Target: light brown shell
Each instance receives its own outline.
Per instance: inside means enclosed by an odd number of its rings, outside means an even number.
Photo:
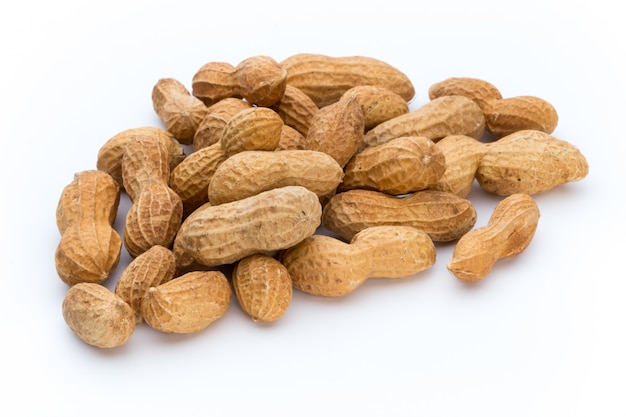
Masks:
[[[525,130],[511,134],[497,141],[488,144],[486,153],[482,157],[476,173],[476,178],[481,187],[487,191],[501,195],[509,195],[517,193],[535,194],[544,192],[562,184],[583,179],[588,173],[589,168],[587,160],[577,147],[567,142],[556,138],[544,132],[531,130]]]
[[[105,287],[95,283],[79,283],[68,289],[62,304],[62,315],[69,328],[85,343],[100,348],[112,348],[122,346],[128,341],[135,329],[135,314],[131,307],[121,298]]]
[[[446,169],[443,175],[436,184],[427,188],[442,191],[451,193],[463,198],[467,196],[471,190],[480,161],[482,157],[487,150],[485,144],[471,137],[463,135],[450,135],[437,142],[437,146],[443,154],[446,162]]]
[[[476,210],[470,201],[448,193],[437,191],[427,190],[419,191],[404,197],[397,197],[371,190],[350,190],[333,196],[324,208],[322,220],[322,224],[329,230],[337,234],[346,240],[352,239],[355,234],[369,227],[384,225],[400,225],[414,227],[427,233],[433,241],[442,242],[458,239],[472,228],[476,221]]]
[[[452,77],[431,85],[428,91],[430,100],[433,100],[443,96],[459,95],[469,98],[478,104],[483,111],[493,102],[502,99],[500,91],[492,84],[481,79],[466,77]]]
[[[88,170],[75,174],[74,180],[64,188],[58,202],[56,212],[56,222],[61,235],[61,239],[55,251],[55,266],[60,279],[70,286],[82,282],[103,283],[116,268],[120,258],[122,239],[113,227],[119,204],[120,188],[109,174],[98,170]]]
[[[224,129],[220,142],[226,155],[231,156],[236,153],[248,150],[263,150],[274,151],[279,144],[282,132],[283,122],[279,115],[274,111],[265,107],[252,107],[252,108],[241,111],[236,114],[229,120]]]
[[[384,87],[401,96],[407,102],[411,100],[415,94],[414,86],[406,74],[389,64],[380,60],[365,56],[354,56],[334,57],[318,54],[311,54],[304,53],[291,56],[279,63],[287,72],[287,84],[294,86],[309,96],[320,108],[338,101],[345,92],[350,88],[362,85],[376,85]]]
[[[527,248],[531,241],[537,228],[540,215],[539,209],[533,198],[526,194],[514,194],[502,200],[496,207],[487,225],[469,232],[458,241],[447,267],[460,280],[471,282],[479,280],[489,274],[498,259],[517,256]]]
[[[293,127],[305,137],[313,118],[319,109],[313,100],[299,89],[291,85],[287,85],[282,99],[272,107],[284,121],[285,125]]]
[[[218,271],[193,271],[155,287],[151,287],[142,301],[141,311],[145,321],[150,327],[162,332],[180,334],[196,333],[204,329],[223,316],[229,307],[232,295],[230,285],[224,274]]]
[[[278,145],[275,151],[286,150],[303,150],[306,148],[305,137],[299,132],[295,129],[285,124],[282,128],[281,137]]]
[[[291,302],[292,294],[292,281],[286,268],[277,260],[269,256],[261,254],[255,254],[240,260],[235,266],[232,277],[234,292],[240,306],[254,321],[265,322],[275,321],[284,315]]]
[[[272,189],[288,186],[302,186],[313,192],[320,197],[324,196],[334,191],[342,180],[343,171],[340,165],[329,155],[323,152],[304,150],[271,151],[246,151],[235,154],[223,162],[215,171],[208,188],[208,199],[213,205],[217,205],[247,198]]]
[[[558,123],[558,115],[555,108],[545,100],[541,98],[532,96],[518,96],[504,99],[492,102],[485,110],[485,117],[486,129],[497,138],[499,138],[521,130],[538,130],[549,134],[554,131]]]
[[[248,109],[252,107],[248,102],[238,98],[226,98],[216,103],[208,108],[204,118],[198,127],[194,136],[193,145],[194,152],[212,145],[220,141],[223,132],[226,125],[231,118],[240,111]]]
[[[435,143],[424,137],[400,137],[380,145],[368,148],[353,156],[345,168],[345,177],[338,191],[344,191],[352,189],[369,189],[397,195],[409,193],[424,189],[436,183],[444,173],[446,169],[446,163],[444,155]]]
[[[407,102],[403,97],[387,88],[376,85],[358,85],[346,91],[345,95],[349,96],[354,94],[356,100],[361,106],[364,117],[365,131],[368,131],[381,123],[409,112],[409,106]]]

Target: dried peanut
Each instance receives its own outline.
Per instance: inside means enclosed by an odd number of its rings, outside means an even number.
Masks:
[[[193,144],[194,152],[209,146],[220,141],[222,135],[225,127],[228,122],[233,116],[241,111],[253,107],[247,102],[237,98],[226,98],[209,107],[204,118],[198,127],[194,136]]]
[[[428,235],[414,228],[406,226],[380,226],[368,228],[356,234],[349,244],[329,236],[315,235],[284,252],[281,259],[292,279],[294,287],[306,293],[323,296],[335,297],[347,295],[364,283],[369,278],[400,278],[409,276],[431,267],[435,263],[436,257],[435,247]]]
[[[79,283],[68,289],[62,304],[62,314],[67,325],[82,341],[90,345],[101,348],[112,348],[121,346],[128,341],[135,329],[135,315],[132,309],[124,300],[102,285],[94,283]]]
[[[470,201],[449,193],[429,190],[419,191],[404,197],[397,197],[371,190],[350,190],[333,196],[324,208],[322,220],[322,224],[329,230],[337,234],[346,240],[352,239],[355,234],[369,227],[384,225],[396,225],[411,226],[423,231],[429,235],[433,241],[442,242],[458,239],[472,228],[476,221],[476,210]]]
[[[265,107],[252,107],[252,108],[241,111],[234,115],[227,123],[225,127],[221,138],[219,142],[223,148],[226,155],[231,156],[236,153],[246,150],[275,150],[279,143],[282,133],[283,122],[279,115],[274,111]]]
[[[194,333],[201,331],[223,316],[229,307],[232,295],[230,285],[224,274],[218,271],[193,271],[155,287],[150,287],[141,304],[141,312],[146,323],[151,327],[161,332],[181,334]]]
[[[149,288],[157,286],[170,280],[174,277],[176,270],[176,260],[172,251],[162,246],[157,245],[152,247],[145,252],[136,257],[124,270],[117,281],[114,292],[120,297],[132,308],[135,313],[137,322],[141,322],[143,319],[141,315],[141,303]]]
[[[546,101],[540,98],[532,96],[518,96],[495,101],[489,104],[484,111],[486,128],[494,137],[499,138],[521,130],[538,130],[549,134],[554,131],[558,123],[558,115],[554,107]]]
[[[516,132],[486,145],[486,152],[481,159],[476,174],[479,185],[485,190],[500,195],[509,195],[517,193],[535,194],[543,192],[568,182],[578,181],[587,176],[589,167],[587,161],[578,148],[567,142],[556,138],[544,132],[532,130],[525,130]]]
[[[345,177],[338,191],[344,191],[352,189],[366,189],[375,190],[390,194],[404,194],[424,189],[436,183],[446,170],[446,162],[443,154],[435,143],[424,137],[401,137],[389,141],[381,145],[370,147],[352,157],[345,168]]]
[[[517,256],[528,247],[536,231],[540,214],[536,203],[528,194],[514,194],[502,200],[496,207],[487,225],[469,232],[458,241],[447,267],[456,277],[464,281],[476,281],[485,277],[492,269],[497,260]]]
[[[462,135],[450,135],[437,142],[437,146],[443,154],[446,162],[446,169],[443,175],[436,184],[427,188],[442,191],[451,193],[463,198],[467,196],[471,190],[480,161],[487,148],[483,143],[471,137]]]
[[[336,102],[350,88],[362,85],[376,85],[384,87],[399,95],[407,102],[413,98],[415,91],[413,84],[405,74],[389,64],[380,60],[364,56],[334,57],[317,54],[296,54],[285,59],[280,64],[287,72],[287,84],[294,86],[309,96],[320,108]]]
[[[266,56],[254,56],[244,60],[235,67],[225,63],[207,63],[193,76],[192,87],[193,95],[199,97],[208,107],[225,98],[232,97],[241,97],[251,104],[268,107],[273,105],[281,99],[285,91],[287,72],[273,58]]]
[[[62,281],[70,286],[82,282],[103,283],[117,266],[120,258],[122,239],[113,227],[118,208],[120,196],[120,188],[110,175],[102,171],[90,170],[77,173],[72,182],[63,189],[56,210],[56,221],[61,237],[55,253],[55,263],[57,272]]]
[[[291,302],[292,294],[292,281],[286,268],[277,260],[269,256],[261,254],[255,254],[240,260],[233,269],[232,280],[234,292],[240,306],[254,321],[267,322],[275,321],[284,315]]]
[[[349,89],[344,95],[355,95],[356,100],[361,106],[364,115],[365,131],[368,131],[381,123],[401,115],[409,112],[409,106],[407,102],[404,98],[387,88],[374,85],[361,85]]]
[[[445,96],[435,99],[417,109],[389,120],[380,124],[366,133],[361,148],[379,145],[397,137],[410,136],[424,136],[436,142],[446,136],[460,134],[478,138],[482,136],[485,126],[485,121],[483,113],[478,104],[465,96]]]
[[[131,256],[135,257],[156,245],[170,247],[182,220],[183,204],[179,196],[168,186],[169,170],[166,150],[160,142],[149,138],[137,138],[128,142],[123,158],[122,167],[124,186],[133,204],[127,213],[124,231],[124,243]]]
[[[272,107],[280,116],[283,120],[285,124],[294,128],[304,136],[306,136],[313,117],[319,109],[313,100],[296,87],[287,85],[283,96],[279,102]]]
[[[342,180],[343,171],[340,165],[329,155],[323,152],[304,150],[287,150],[274,152],[264,151],[246,151],[238,153],[228,158],[215,170],[208,188],[208,200],[213,206],[238,200],[256,195],[264,191],[287,186],[302,186],[313,192],[320,197],[324,196],[334,191]]]
[[[304,150],[305,146],[305,137],[299,132],[295,129],[285,124],[282,128],[280,140],[278,145],[275,150],[277,151],[282,150]]]
[[[271,190],[237,201],[216,206],[210,204],[204,205],[192,213],[182,224],[174,242],[174,252],[177,258],[177,266],[182,269],[194,261],[204,266],[215,266],[229,264],[256,253],[269,253],[290,247],[314,233],[320,224],[321,214],[321,206],[317,195],[301,186],[289,186]]]
[[[207,108],[202,101],[191,95],[182,83],[172,78],[165,78],[158,81],[153,88],[152,95],[153,106],[155,111],[164,123],[166,130],[170,132],[182,143],[188,145],[192,144],[197,129],[207,113]]]
[[[98,152],[97,161],[97,168],[102,171],[107,172],[123,188],[122,170],[121,167],[123,154],[129,140],[141,136],[153,137],[163,143],[167,150],[170,169],[173,170],[185,157],[184,151],[177,139],[171,133],[156,127],[139,127],[125,130],[115,135],[104,143]]]
[[[493,102],[502,99],[501,93],[495,86],[488,82],[480,79],[467,77],[452,77],[434,84],[428,89],[429,97],[432,100],[444,96],[451,96],[453,95],[464,96],[476,102],[483,111]]]

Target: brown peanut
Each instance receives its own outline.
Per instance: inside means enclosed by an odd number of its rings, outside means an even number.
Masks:
[[[262,151],[246,151],[235,154],[224,161],[215,171],[211,179],[208,189],[208,201],[213,205],[217,205],[247,198],[272,189],[288,186],[302,186],[313,192],[320,197],[335,191],[343,177],[343,171],[341,167],[331,156],[323,152],[303,150],[287,150],[274,152]]]
[[[412,226],[427,233],[433,241],[440,242],[452,241],[459,238],[470,230],[476,222],[476,210],[470,201],[448,193],[430,190],[419,191],[404,197],[397,197],[371,190],[350,190],[333,196],[324,208],[322,219],[322,224],[329,230],[337,234],[347,241],[359,232],[369,227],[384,225],[395,225]]]
[[[252,107],[252,108],[241,111],[234,115],[227,123],[225,127],[219,143],[220,143],[226,155],[231,156],[236,153],[248,150],[267,150],[271,151],[275,150],[279,143],[281,138],[284,123],[278,114],[274,111],[265,107]]]
[[[155,287],[174,278],[176,270],[176,260],[172,251],[162,246],[157,245],[152,247],[145,252],[136,257],[124,270],[117,281],[114,292],[126,302],[133,310],[135,313],[137,323],[143,320],[141,314],[141,304],[143,299],[150,287]]]
[[[277,320],[284,315],[291,302],[292,296],[292,282],[288,271],[279,261],[267,255],[255,254],[242,259],[237,263],[233,271],[232,280],[235,295],[241,308],[255,321],[264,322],[271,322]]]
[[[287,84],[294,86],[310,97],[319,108],[324,107],[339,100],[344,93],[350,88],[362,85],[376,85],[384,87],[399,95],[407,102],[411,100],[415,94],[414,86],[407,76],[396,68],[385,62],[370,57],[362,56],[334,57],[317,54],[296,54],[285,59],[280,64],[287,72]]]
[[[523,130],[538,130],[549,134],[554,131],[558,123],[558,115],[555,108],[545,100],[538,97],[530,96],[518,96],[495,101],[489,104],[484,111],[486,128],[494,137],[499,138]]]
[[[123,158],[122,167],[124,186],[133,204],[127,213],[124,231],[124,243],[131,256],[135,257],[156,245],[170,247],[182,220],[183,204],[179,196],[168,186],[169,170],[166,150],[160,142],[149,138],[137,138],[128,142]]]
[[[338,191],[344,191],[352,189],[366,189],[375,190],[390,194],[404,194],[424,189],[436,183],[441,177],[446,169],[446,163],[444,155],[435,143],[424,137],[401,137],[389,141],[381,145],[370,147],[353,156],[345,168],[345,177]]]
[[[241,111],[252,107],[249,103],[238,98],[225,98],[209,107],[204,118],[198,127],[194,136],[193,145],[194,151],[210,146],[220,141],[222,135],[225,127],[228,122],[233,116]]]
[[[299,132],[295,129],[285,124],[282,128],[280,140],[275,150],[277,151],[282,150],[304,150],[305,146],[305,137]]]
[[[113,227],[118,208],[120,196],[120,188],[110,175],[102,171],[90,170],[77,173],[72,182],[63,189],[56,210],[56,221],[61,237],[55,253],[55,263],[57,272],[62,281],[71,286],[81,282],[103,283],[117,266],[120,258],[122,239]]]
[[[480,79],[467,77],[452,77],[434,84],[428,89],[429,99],[433,100],[443,96],[451,96],[453,95],[464,96],[476,102],[484,112],[491,103],[502,99],[501,93],[495,86],[488,82]]]
[[[525,130],[516,132],[486,145],[486,152],[481,159],[476,174],[476,178],[480,186],[486,191],[500,195],[509,195],[517,193],[534,194],[540,193],[566,183],[583,179],[588,173],[589,167],[587,161],[579,149],[567,142],[556,138],[544,132],[532,130]]]
[[[272,107],[280,116],[283,120],[285,124],[294,128],[305,137],[313,118],[319,109],[313,100],[299,89],[291,85],[287,85],[283,96],[279,102]]]
[[[161,332],[179,334],[195,333],[204,329],[223,316],[229,307],[232,295],[230,285],[224,274],[218,271],[193,271],[155,287],[151,287],[143,299],[141,306],[141,312],[146,323],[151,327]]]
[[[528,247],[536,231],[540,214],[536,202],[528,194],[514,194],[502,200],[496,207],[487,225],[469,232],[458,241],[447,267],[456,277],[463,281],[473,282],[484,278],[492,269],[497,260],[517,256]]]
[[[289,186],[271,190],[240,200],[215,206],[210,204],[204,205],[192,213],[182,224],[174,242],[174,252],[177,258],[177,267],[184,268],[193,261],[209,267],[229,264],[256,253],[271,253],[294,245],[314,233],[320,224],[321,214],[321,206],[317,195],[301,186]]]
[[[369,131],[365,135],[361,149],[382,144],[394,138],[406,136],[424,136],[436,142],[446,136],[457,134],[467,135],[477,139],[481,137],[485,128],[485,121],[483,113],[478,104],[465,96],[444,96],[435,99],[417,109],[384,122]]]
[[[172,78],[165,78],[159,80],[153,88],[152,95],[153,106],[155,111],[164,123],[166,130],[173,134],[181,143],[188,145],[192,144],[197,129],[207,113],[207,108],[202,101],[192,96],[182,83]]]
[[[348,90],[343,94],[349,96],[354,94],[356,100],[361,106],[364,117],[365,132],[386,121],[409,112],[409,106],[406,100],[401,96],[385,87],[374,85],[359,85]]]
[[[72,286],[67,292],[62,304],[62,315],[69,328],[84,342],[90,345],[101,348],[112,348],[122,346],[128,341],[135,329],[135,315],[131,307],[121,298],[105,287],[99,284],[83,282]]]
[[[267,56],[254,56],[244,60],[235,67],[226,63],[216,63],[212,62],[204,65],[194,76],[192,82],[193,95],[200,98],[208,107],[223,99],[231,97],[241,97],[251,104],[266,107],[272,106],[282,98],[285,90],[287,73],[285,69],[273,59]]]
[[[398,278],[407,277],[434,265],[436,257],[435,247],[428,235],[414,228],[406,226],[379,226],[366,229],[356,234],[349,244],[326,235],[314,235],[284,252],[281,259],[292,279],[294,287],[309,294],[332,297],[344,296],[354,291],[369,278]]]

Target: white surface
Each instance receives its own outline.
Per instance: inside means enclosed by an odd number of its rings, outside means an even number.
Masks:
[[[1,324],[4,342],[0,359],[1,414],[14,416],[195,415],[581,416],[626,416],[626,277],[621,267],[625,255],[623,206],[625,170],[624,97],[626,86],[626,36],[618,4],[611,1],[528,1],[509,6],[497,1],[439,1],[417,6],[405,1],[341,3],[337,1],[299,2],[190,2],[178,1],[47,2],[29,1],[0,6],[0,94],[4,183],[1,250],[2,280]],[[541,210],[540,226],[530,247],[518,258],[498,263],[492,273],[478,285],[463,285],[444,268],[454,245],[440,245],[435,267],[407,280],[372,280],[344,299],[324,299],[296,292],[287,314],[270,326],[251,322],[234,302],[225,316],[198,335],[178,336],[162,335],[142,324],[123,348],[102,351],[78,341],[63,321],[60,308],[66,289],[54,269],[54,251],[59,240],[54,213],[60,192],[77,171],[94,168],[98,149],[107,139],[126,128],[161,124],[151,108],[150,90],[158,78],[175,77],[189,86],[194,72],[209,60],[236,63],[252,55],[270,55],[279,61],[301,51],[339,56],[366,55],[385,60],[408,74],[417,89],[412,109],[427,103],[427,87],[450,76],[473,76],[493,82],[505,96],[537,95],[553,103],[561,117],[554,135],[578,146],[591,163],[589,177],[536,197]],[[486,223],[498,199],[476,189],[471,195],[479,214],[477,227]],[[121,263],[129,262],[124,249]]]

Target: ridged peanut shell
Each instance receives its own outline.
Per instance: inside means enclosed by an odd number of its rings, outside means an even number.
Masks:
[[[338,101],[345,92],[351,88],[362,85],[377,85],[382,86],[401,96],[407,102],[411,100],[415,94],[414,86],[406,74],[386,62],[366,56],[354,56],[334,57],[318,54],[308,54],[304,53],[291,56],[279,63],[287,72],[287,84],[294,86],[309,96],[320,108]]]
[[[196,333],[204,329],[223,316],[229,307],[232,295],[230,285],[224,274],[218,271],[193,271],[155,287],[151,287],[142,301],[141,311],[145,321],[150,327],[165,333],[181,334]]]
[[[345,168],[345,176],[339,190],[344,191],[352,189],[366,189],[375,190],[390,194],[404,194],[424,189],[436,183],[444,173],[446,169],[446,162],[443,154],[436,144],[426,137],[400,137],[380,145],[368,148],[352,157]]]
[[[356,100],[361,106],[364,115],[365,131],[368,131],[381,123],[409,112],[409,106],[407,102],[403,97],[387,88],[376,85],[359,85],[348,90],[344,95],[350,95],[354,94]]]
[[[262,107],[252,107],[252,108],[241,111],[236,114],[229,120],[224,129],[220,142],[226,155],[230,156],[246,150],[265,150],[274,151],[279,144],[282,132],[283,122],[279,115],[274,111],[268,108]]]
[[[442,176],[437,183],[427,188],[442,191],[451,193],[463,198],[467,196],[471,190],[480,161],[482,157],[487,150],[485,144],[471,137],[462,135],[450,135],[437,142],[437,146],[443,154],[446,162],[446,169]]]
[[[255,254],[240,260],[235,266],[232,277],[233,289],[240,306],[254,321],[265,322],[271,322],[277,320],[284,315],[291,302],[292,294],[292,281],[286,268],[277,260],[269,256],[261,254]]]
[[[112,348],[122,346],[128,341],[135,329],[135,315],[131,307],[121,298],[104,286],[94,283],[79,283],[68,289],[62,304],[62,315],[69,328],[85,343],[100,348]]]
[[[236,85],[237,81],[234,79],[233,74],[235,67],[229,63],[221,62],[210,62],[203,65],[194,75],[192,79],[192,95],[198,98],[207,106],[211,106],[220,101],[226,98],[237,97]]]
[[[452,77],[436,83],[431,86],[428,91],[431,100],[444,96],[449,96],[453,95],[464,96],[471,99],[478,104],[483,111],[493,102],[502,99],[501,92],[492,84],[481,79],[466,77]]]
[[[304,150],[271,151],[246,151],[238,153],[228,158],[216,169],[208,188],[208,199],[213,205],[217,205],[247,198],[272,189],[290,186],[301,186],[313,192],[320,197],[324,196],[334,191],[340,183],[343,177],[343,171],[341,167],[331,156],[323,152]]]
[[[497,138],[502,137],[521,130],[538,130],[549,134],[554,131],[558,123],[558,115],[555,108],[547,101],[538,97],[530,96],[518,96],[504,99],[492,102],[485,110],[485,117],[486,129]]]
[[[238,98],[225,98],[209,107],[204,118],[198,127],[194,136],[193,145],[194,151],[198,151],[203,148],[210,146],[220,141],[223,132],[226,125],[231,118],[240,111],[248,109],[252,107],[248,102]]]
[[[398,197],[371,190],[350,190],[333,196],[324,208],[322,220],[322,224],[329,230],[337,234],[346,240],[350,240],[359,232],[369,227],[385,225],[408,226],[414,227],[428,234],[433,241],[442,242],[458,239],[472,228],[476,221],[476,210],[470,201],[448,193],[437,191],[427,190],[419,191],[404,197]]]
[[[235,69],[233,75],[236,81],[238,88],[238,95],[242,96],[248,102],[254,105],[268,107],[277,103],[282,97],[286,89],[287,72],[279,63],[272,58],[268,56],[259,55],[250,57],[240,62]]]
[[[282,128],[281,137],[279,143],[274,151],[285,150],[302,150],[306,149],[305,137],[299,132],[295,129],[285,124]]]
[[[292,127],[305,136],[307,133],[313,117],[319,109],[312,99],[299,89],[291,85],[287,85],[281,100],[272,107],[280,116],[286,125]]]
[[[516,132],[487,145],[487,150],[481,159],[476,174],[476,178],[480,186],[486,191],[505,196],[517,193],[534,194],[540,193],[566,183],[583,179],[588,173],[589,168],[587,160],[577,147],[565,141],[556,138],[544,132],[531,130]]]

